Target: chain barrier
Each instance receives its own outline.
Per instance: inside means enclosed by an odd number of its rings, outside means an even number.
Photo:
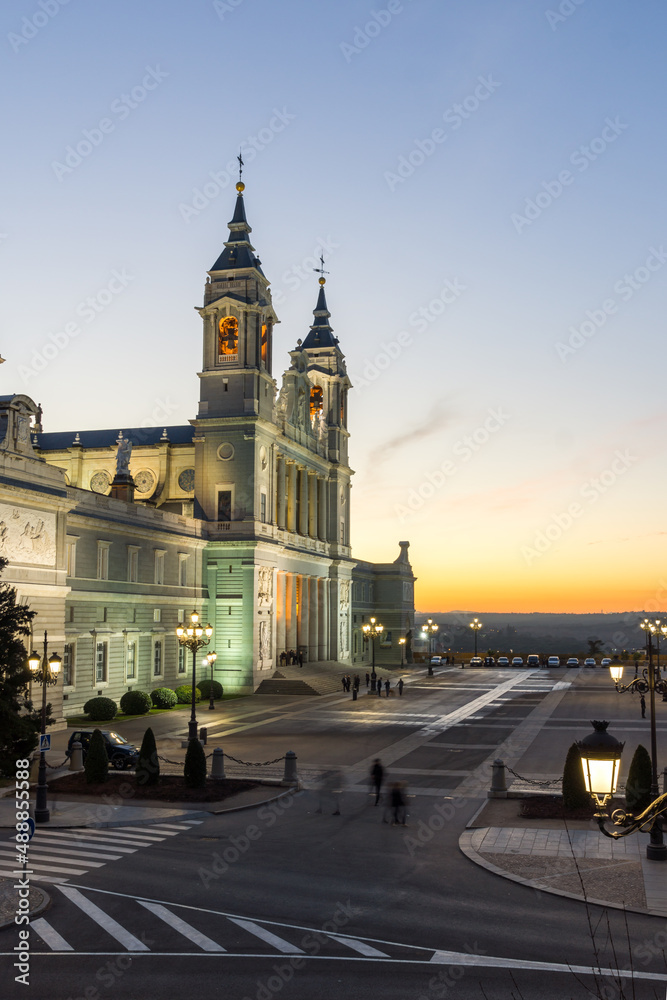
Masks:
[[[69,763],[70,758],[66,757],[64,761],[57,765],[52,765],[45,761],[46,767],[52,769],[58,769],[64,766]]]
[[[524,777],[519,774],[506,764],[504,764],[505,769],[508,771],[518,779],[529,784],[545,787],[561,781],[561,778],[543,780],[531,779]]]
[[[261,762],[250,762],[241,760],[223,752],[224,757],[241,765],[252,767],[268,766],[284,760],[284,755],[269,761]],[[158,754],[158,759],[164,762],[175,765],[181,766],[184,762],[183,760],[177,761],[171,760],[163,756]],[[207,760],[213,756],[213,752],[205,755]]]

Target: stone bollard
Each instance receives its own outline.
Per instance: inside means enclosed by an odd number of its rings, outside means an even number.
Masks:
[[[352,695],[352,700],[355,701],[357,700],[358,694],[357,689],[355,688],[353,688]]]
[[[287,751],[285,755],[285,760],[284,775],[281,784],[286,785],[292,785],[298,783],[296,766],[297,762],[297,755],[292,751]]]
[[[200,741],[203,746],[207,746],[207,727],[200,727],[200,731],[199,735]]]
[[[76,740],[72,745],[69,763],[69,771],[79,771],[83,770],[82,744]]]
[[[487,794],[488,798],[507,798],[507,791],[504,762],[498,758],[492,763],[492,772],[491,787]]]
[[[225,779],[224,756],[223,748],[216,747],[213,752],[211,762],[211,769],[210,776],[214,779]]]
[[[430,665],[429,664],[428,671],[428,676],[434,676],[433,671],[433,667]]]

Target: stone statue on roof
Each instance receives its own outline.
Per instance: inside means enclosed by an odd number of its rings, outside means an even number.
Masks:
[[[132,446],[132,441],[123,438],[121,431],[117,440],[118,446],[116,462],[116,476],[129,476],[129,465]]]

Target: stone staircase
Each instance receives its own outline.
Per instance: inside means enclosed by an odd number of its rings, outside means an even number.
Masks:
[[[261,695],[284,695],[288,696],[307,695],[319,696],[320,692],[316,690],[309,684],[303,680],[275,676],[261,682],[255,693]]]

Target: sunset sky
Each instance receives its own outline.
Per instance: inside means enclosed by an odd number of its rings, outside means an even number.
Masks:
[[[235,156],[244,150],[247,214],[281,322],[276,331],[274,377],[279,381],[290,349],[308,332],[317,293],[316,257],[325,254],[329,310],[354,386],[350,406],[354,555],[381,562],[396,558],[399,539],[410,539],[420,610],[587,612],[667,609],[665,501],[665,341],[667,238],[664,38],[667,10],[660,2],[495,0],[285,1],[253,0],[117,0],[113,4],[9,0],[0,9],[4,75],[4,203],[0,218],[3,285],[0,393],[24,392],[43,405],[45,431],[184,423],[196,414],[201,348],[200,304],[206,275],[223,246],[234,203]]]

